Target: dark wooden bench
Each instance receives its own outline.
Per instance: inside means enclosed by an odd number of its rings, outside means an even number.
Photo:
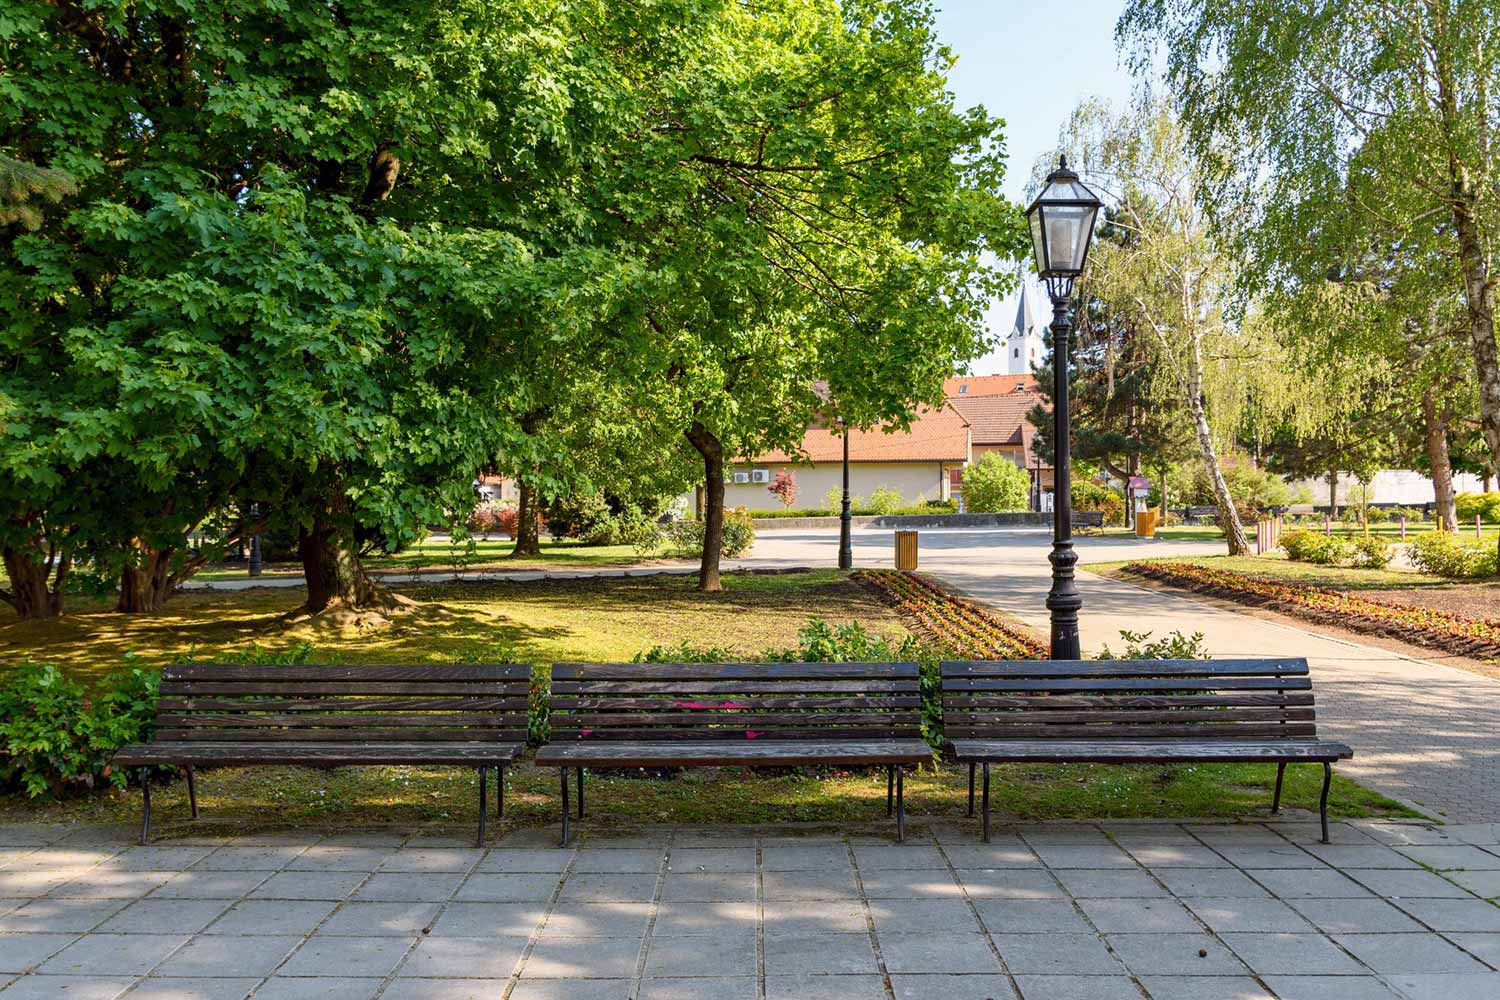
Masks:
[[[983,838],[990,840],[989,765],[996,762],[1103,763],[1277,763],[1273,811],[1279,811],[1283,772],[1289,762],[1323,763],[1324,779],[1320,804],[1323,842],[1328,843],[1327,803],[1332,762],[1354,755],[1346,744],[1317,739],[1313,692],[1305,658],[1221,660],[971,661],[943,662],[941,672],[945,736],[955,759],[969,764],[969,815],[973,814],[975,765],[983,765]]]
[[[562,793],[562,845],[569,841],[569,769],[577,773],[578,816],[583,817],[584,769],[716,766],[884,765],[887,769],[887,815],[894,801],[898,838],[904,837],[903,768],[932,759],[932,750],[920,737],[919,667],[911,663],[563,664],[552,667],[551,741],[537,752],[537,766],[560,768]]]
[[[1191,506],[1184,509],[1183,516],[1185,524],[1198,524],[1217,521],[1218,509],[1213,506]]]
[[[479,843],[484,843],[488,769],[497,768],[497,816],[503,814],[503,769],[521,753],[527,737],[527,696],[531,669],[525,665],[219,665],[197,664],[164,667],[153,742],[123,747],[112,760],[116,767],[182,766],[186,771],[192,816],[198,818],[194,769],[221,766],[288,765],[327,767],[362,765],[444,765],[477,767],[479,778]],[[149,775],[143,773],[142,844],[149,838],[151,814]]]
[[[1104,511],[1072,511],[1072,523],[1074,527],[1085,527],[1102,528],[1104,523]]]

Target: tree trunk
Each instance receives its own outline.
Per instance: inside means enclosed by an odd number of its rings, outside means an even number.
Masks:
[[[9,581],[9,589],[0,589],[0,599],[11,605],[21,619],[43,619],[60,616],[63,610],[63,584],[71,568],[71,557],[67,553],[43,552],[40,539],[22,549],[6,546],[0,553]]]
[[[299,536],[298,552],[307,586],[307,602],[301,610],[314,615],[334,610],[353,610],[385,607],[388,603],[383,592],[365,572],[361,564],[352,530],[337,524],[333,519],[319,516],[311,530],[304,529]]]
[[[1334,469],[1329,471],[1328,475],[1329,489],[1329,515],[1330,519],[1337,519],[1339,514],[1338,503],[1338,470]]]
[[[1456,503],[1448,445],[1446,423],[1438,408],[1433,387],[1429,386],[1423,393],[1422,403],[1425,432],[1425,446],[1433,481],[1437,514],[1443,524],[1456,525]]]
[[[723,452],[721,442],[700,423],[695,421],[684,434],[702,456],[704,467],[703,542],[698,589],[703,592],[717,592],[722,590],[719,565],[722,546],[725,493]]]
[[[537,502],[537,494],[534,488],[522,481],[518,485],[518,499],[515,546],[509,558],[540,558],[540,553],[538,521],[536,506]]]
[[[120,590],[115,611],[123,613],[154,612],[160,610],[177,586],[178,577],[170,572],[175,547],[154,548],[139,538],[131,541],[126,563],[121,571]]]
[[[1201,339],[1194,337],[1189,354],[1188,399],[1201,459],[1210,482],[1220,525],[1225,534],[1230,556],[1248,555],[1249,546],[1243,527],[1219,465],[1207,413],[1203,390]]]

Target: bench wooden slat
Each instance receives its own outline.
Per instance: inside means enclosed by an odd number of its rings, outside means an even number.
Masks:
[[[945,728],[951,739],[970,738],[993,739],[1096,739],[1102,742],[1133,739],[1193,739],[1229,737],[1255,739],[1266,739],[1316,736],[1316,725],[1309,723],[1262,724],[1245,723],[1219,725],[1196,723],[1182,725],[1110,723],[1096,726],[1076,725],[1045,726],[1041,725],[1006,725],[1004,738],[994,736],[995,726],[968,727],[959,725]]]
[[[1139,710],[1051,711],[1044,709],[1021,709],[1011,712],[961,710],[945,714],[945,721],[950,719],[957,724],[970,726],[1035,724],[1042,725],[1133,722],[1149,719],[1165,724],[1296,721],[1311,721],[1315,719],[1314,708],[1272,708],[1261,709],[1210,708],[1196,709],[1176,709],[1148,712]]]
[[[335,712],[273,713],[163,713],[157,717],[157,726],[164,728],[236,729],[282,727],[293,732],[309,727],[370,728],[413,728],[450,727],[505,728],[525,719],[520,713],[475,713],[460,711],[434,711],[422,713],[362,713],[340,714]],[[464,706],[453,705],[454,710]]]
[[[203,741],[280,742],[348,742],[354,737],[385,742],[419,742],[488,741],[496,743],[525,741],[526,729],[470,727],[438,728],[424,730],[413,728],[386,728],[352,729],[346,727],[304,728],[294,729],[272,729],[258,730],[246,728],[224,729],[164,728],[158,730],[159,738],[166,741],[194,742]]]
[[[1304,739],[1211,741],[1089,740],[996,740],[968,738],[952,741],[954,756],[961,761],[1128,764],[1133,763],[1169,763],[1183,761],[1234,763],[1274,762],[1283,760],[1332,761],[1353,756],[1348,745],[1332,741]]]
[[[786,698],[755,693],[738,696],[755,709],[852,709],[859,708],[875,710],[918,707],[921,699],[916,696],[826,697],[796,697]],[[582,696],[554,696],[550,702],[553,711],[638,711],[651,704],[640,699],[624,698],[605,698]],[[669,706],[674,702],[664,695],[662,700],[654,703],[659,706]],[[675,699],[682,701],[693,701],[697,699]]]
[[[800,678],[779,681],[772,687],[763,682],[647,681],[642,682],[553,680],[551,690],[553,695],[650,695],[706,694],[743,695],[771,691],[778,695],[822,694],[897,693],[915,692],[919,690],[919,681],[915,677],[908,680],[836,680],[820,681]]]
[[[482,696],[459,700],[451,697],[431,698],[341,698],[337,697],[302,699],[215,697],[189,698],[163,698],[158,701],[158,711],[175,713],[198,712],[227,713],[250,712],[361,712],[380,711],[413,712],[444,710],[459,703],[467,711],[494,712],[525,712],[528,706],[527,697],[491,697]]]
[[[1219,690],[1311,690],[1311,680],[1304,677],[1265,678],[1229,677],[1221,679],[1197,678],[1101,678],[1097,680],[1077,677],[1045,680],[956,679],[942,682],[943,691],[948,694],[966,691],[1063,692],[1112,691],[1118,692],[1147,691],[1204,692]]]
[[[1304,659],[1285,659],[1191,660],[971,661],[944,661],[939,665],[942,679],[986,677],[1040,678],[1081,676],[1096,677],[1159,677],[1179,675],[1235,676],[1282,675],[1306,676],[1310,671]]]
[[[294,744],[289,743],[175,742],[158,742],[123,749],[114,759],[119,766],[133,767],[166,764],[201,766],[299,765],[317,767],[383,764],[442,765],[487,765],[512,762],[520,753],[521,745],[481,742],[459,743],[356,743],[342,742]]]
[[[756,741],[729,742],[721,741],[670,744],[644,740],[627,743],[583,743],[549,744],[538,751],[536,762],[539,766],[594,767],[725,766],[750,765],[811,766],[822,764],[906,764],[921,763],[931,758],[932,750],[919,739],[899,740],[830,740],[775,744]]]
[[[530,667],[524,664],[419,664],[407,665],[385,664],[332,665],[248,664],[174,664],[162,668],[163,680],[192,680],[315,683],[334,681],[397,681],[420,684],[529,679]]]
[[[780,680],[890,679],[917,678],[921,669],[915,662],[758,663],[647,664],[611,663],[560,663],[552,666],[553,680],[752,680],[764,683]]]
[[[1087,695],[1057,694],[1042,698],[1033,695],[1005,696],[974,694],[953,702],[960,711],[997,708],[1010,708],[1037,711],[1058,711],[1096,708],[1146,708],[1165,709],[1210,706],[1300,706],[1313,704],[1313,696],[1310,691],[1299,692],[1250,694],[1241,693],[1225,694],[1214,693],[1187,695]]]
[[[295,685],[282,682],[215,681],[193,680],[161,683],[162,696],[186,697],[197,696],[237,696],[246,695],[294,698],[317,695],[377,696],[388,695],[409,695],[429,697],[503,696],[526,692],[527,683],[514,681],[485,681],[464,685],[448,682],[428,684],[384,681],[310,682]]]

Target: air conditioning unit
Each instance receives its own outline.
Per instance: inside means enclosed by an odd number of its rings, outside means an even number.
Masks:
[[[770,475],[768,470],[759,469],[751,471],[750,478],[751,483],[769,483],[770,479]]]
[[[734,484],[747,484],[751,482],[751,473],[741,471],[737,471],[732,473],[732,480]]]

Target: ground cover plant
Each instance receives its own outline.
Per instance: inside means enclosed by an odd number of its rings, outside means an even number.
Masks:
[[[952,658],[993,659],[1041,659],[1047,656],[1046,647],[1032,635],[918,573],[892,570],[858,570],[853,577],[881,593],[896,608],[911,616],[926,635],[949,651]]]

